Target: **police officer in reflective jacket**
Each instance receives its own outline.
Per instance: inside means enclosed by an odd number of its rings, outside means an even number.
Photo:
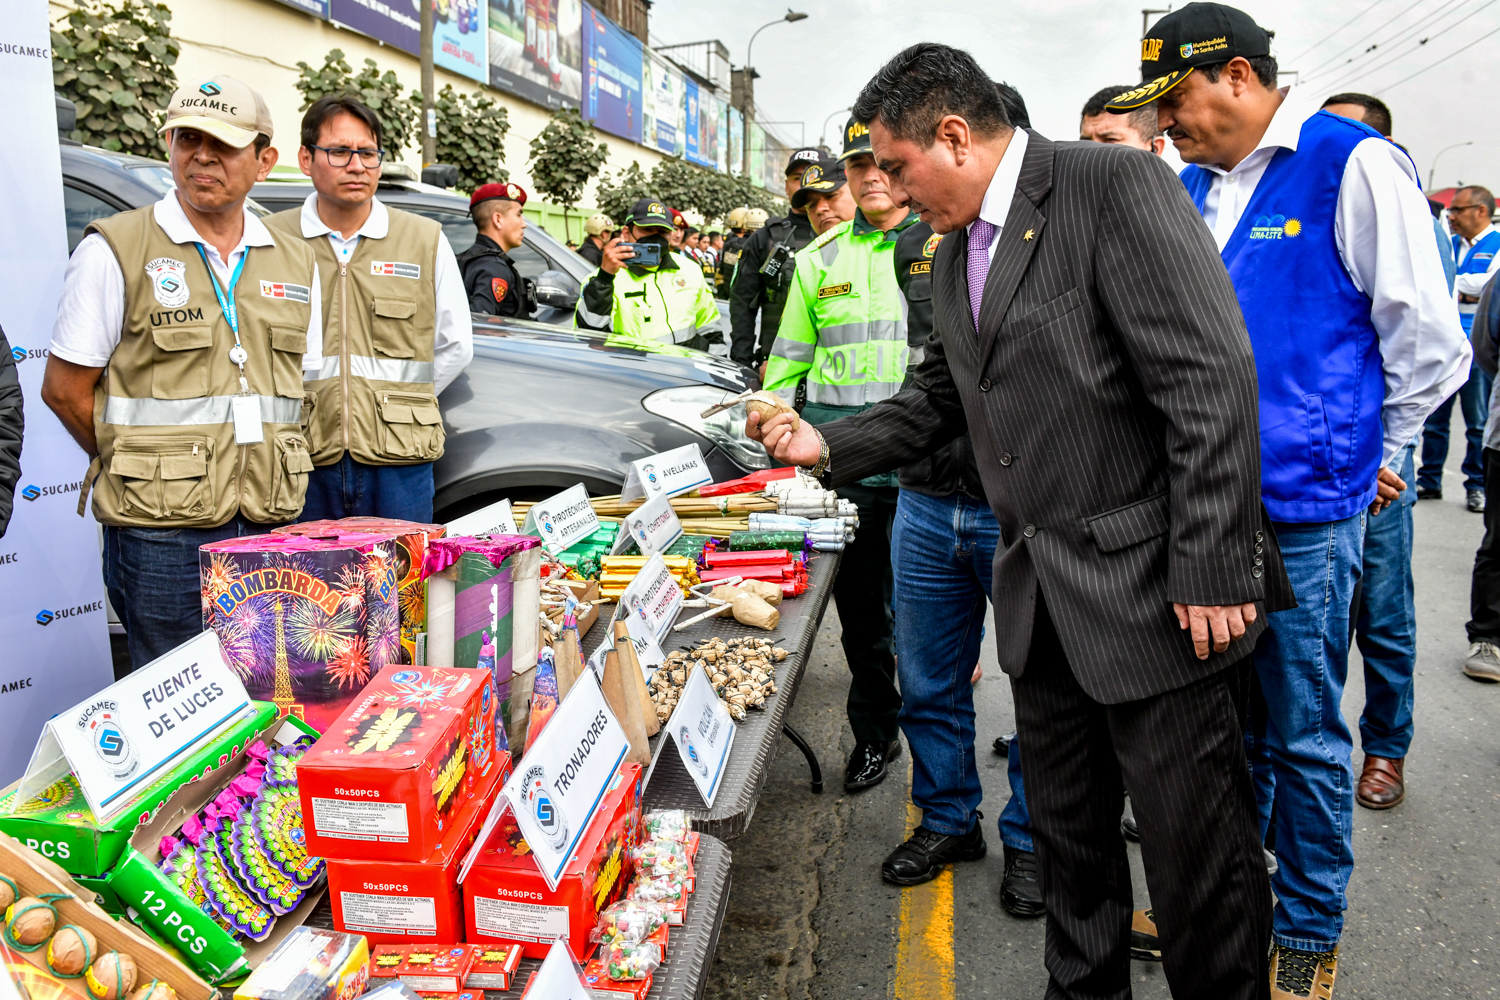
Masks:
[[[479,234],[474,244],[458,257],[471,309],[475,312],[498,316],[527,318],[535,311],[534,287],[518,274],[508,252],[521,245],[527,224],[522,213],[528,194],[518,185],[493,183],[480,186],[471,196],[470,212]]]
[[[792,255],[810,243],[817,235],[805,211],[794,208],[786,217],[772,220],[745,239],[734,274],[730,296],[731,360],[757,368],[768,357],[775,338],[793,275]],[[785,172],[786,194],[789,200],[800,187],[803,174],[809,166],[819,163],[823,155],[817,148],[805,147],[791,153]],[[760,319],[759,336],[756,325],[757,312]]]

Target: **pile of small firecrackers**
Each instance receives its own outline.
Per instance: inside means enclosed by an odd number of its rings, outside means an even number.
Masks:
[[[655,672],[648,688],[659,720],[664,724],[675,708],[692,669],[701,669],[708,676],[720,698],[736,721],[743,721],[749,709],[764,709],[767,697],[776,693],[775,676],[776,664],[786,659],[788,651],[759,638],[725,639],[714,637],[689,650],[677,650],[668,654],[666,663]]]

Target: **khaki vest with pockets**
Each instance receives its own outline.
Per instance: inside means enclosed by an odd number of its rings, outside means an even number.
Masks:
[[[437,222],[411,213],[389,208],[389,233],[382,239],[361,238],[346,266],[340,262],[325,234],[308,240],[301,235],[301,207],[275,214],[266,221],[275,235],[292,237],[311,247],[321,270],[324,318],[324,364],[320,372],[308,372],[304,387],[312,407],[309,430],[313,461],[319,468],[339,461],[347,449],[358,462],[370,465],[408,465],[434,461],[443,454],[444,432],[434,391],[435,267],[441,227]]]
[[[125,283],[125,316],[121,339],[95,388],[94,419],[101,473],[94,484],[93,509],[98,521],[113,526],[216,527],[240,513],[259,524],[290,521],[301,512],[312,464],[303,430],[302,367],[311,315],[312,253],[299,241],[279,240],[275,246],[250,248],[235,292],[241,343],[248,355],[244,370],[250,392],[258,398],[263,424],[263,443],[236,446],[230,402],[239,391],[240,369],[228,357],[236,341],[216,298],[207,267],[194,244],[175,244],[154,220],[152,205],[93,222],[87,230],[103,235],[120,263]]]

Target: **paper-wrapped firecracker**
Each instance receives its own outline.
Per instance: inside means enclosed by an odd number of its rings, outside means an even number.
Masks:
[[[420,861],[429,857],[472,799],[489,800],[510,759],[495,743],[495,697],[488,670],[389,666],[373,679],[299,762],[297,771],[309,852],[319,857],[366,860]]]
[[[315,538],[336,539],[348,533],[388,534],[395,544],[394,554],[397,587],[399,595],[401,663],[415,664],[416,636],[426,628],[426,589],[422,577],[422,569],[430,540],[442,537],[447,529],[442,525],[421,523],[389,518],[367,517],[350,517],[345,519],[301,522],[272,529],[274,534],[289,534]]]
[[[540,540],[532,536],[498,534],[478,537],[461,536],[432,540],[423,571],[428,586],[427,663],[432,666],[463,668],[479,667],[492,669],[500,708],[498,716],[507,734],[506,746],[524,747],[527,709],[540,639]]]
[[[389,664],[401,663],[397,546],[388,533],[344,533],[332,540],[274,533],[228,539],[200,546],[201,589],[205,627],[214,630],[252,698],[274,702],[282,714],[295,714],[323,733],[375,674]]]

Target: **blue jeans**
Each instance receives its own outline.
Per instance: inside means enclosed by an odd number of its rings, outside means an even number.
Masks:
[[[1466,490],[1484,490],[1483,440],[1493,378],[1476,364],[1471,367],[1469,378],[1456,395],[1448,398],[1429,415],[1422,430],[1422,463],[1417,482],[1421,489],[1441,490],[1443,469],[1448,453],[1451,417],[1455,398],[1459,400],[1466,428],[1466,452],[1462,467]]]
[[[309,477],[305,506],[298,520],[307,521],[359,516],[393,518],[429,524],[433,519],[434,480],[432,463],[396,466],[378,466],[359,463],[346,451],[339,462],[313,470]]]
[[[1273,940],[1284,947],[1319,952],[1334,948],[1341,938],[1348,880],[1352,871],[1353,774],[1351,765],[1352,737],[1340,711],[1347,674],[1351,604],[1361,574],[1365,514],[1343,520],[1310,524],[1274,523],[1285,567],[1300,606],[1273,614],[1253,656],[1266,708],[1252,743],[1252,766],[1263,835],[1274,818],[1274,837],[1279,868],[1271,883],[1278,899],[1273,922]]]
[[[1395,503],[1369,518],[1364,542],[1362,592],[1356,620],[1358,646],[1364,662],[1366,703],[1359,723],[1364,754],[1396,759],[1405,758],[1412,739],[1416,631],[1412,566],[1413,524],[1412,508],[1417,500],[1413,473],[1414,445],[1407,445],[1397,456],[1396,470],[1407,486]]]
[[[923,812],[922,826],[939,833],[958,836],[972,830],[983,793],[975,761],[975,716],[971,675],[979,657],[999,530],[990,508],[961,494],[938,498],[902,489],[898,501],[891,546],[895,583],[895,632],[898,674],[902,696],[900,719],[913,759],[912,800]],[[1011,742],[1009,772],[1012,794],[1000,818],[1001,840],[1008,845],[1026,851],[1033,850],[1021,779],[1018,742]]]
[[[203,631],[203,603],[200,594],[199,546],[223,539],[267,533],[273,526],[251,522],[239,515],[222,526],[204,529],[177,528],[167,529],[105,526],[103,574],[109,598],[125,630],[133,669],[138,669]]]

